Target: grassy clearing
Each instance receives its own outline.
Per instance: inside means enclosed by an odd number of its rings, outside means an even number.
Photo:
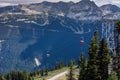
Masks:
[[[48,76],[43,76],[45,77],[38,76],[34,77],[34,80],[45,80],[50,78],[56,75],[57,74],[58,74],[67,70],[69,70],[69,68],[67,67],[66,67],[56,70],[48,72]],[[61,80],[61,79],[60,78],[60,80]]]

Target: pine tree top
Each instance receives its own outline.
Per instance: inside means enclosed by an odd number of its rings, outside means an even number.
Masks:
[[[120,22],[119,20],[116,24],[115,28],[119,31],[120,31]]]

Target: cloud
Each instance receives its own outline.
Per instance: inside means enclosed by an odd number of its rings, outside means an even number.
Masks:
[[[92,0],[99,6],[106,4],[113,4],[108,0]]]
[[[116,5],[120,7],[120,0],[92,0],[96,2],[95,3],[99,6],[106,4],[111,4]]]
[[[116,4],[120,4],[120,0],[113,0],[115,1],[111,1],[111,3]]]

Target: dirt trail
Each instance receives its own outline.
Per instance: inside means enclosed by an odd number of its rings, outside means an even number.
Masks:
[[[69,71],[65,71],[63,72],[58,74],[49,79],[46,80],[56,80],[62,76],[66,75],[68,72]]]

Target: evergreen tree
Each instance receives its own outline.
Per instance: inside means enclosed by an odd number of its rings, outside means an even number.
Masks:
[[[44,70],[42,68],[41,72],[41,76],[44,76]]]
[[[96,30],[92,39],[89,50],[88,55],[89,53],[89,57],[87,69],[87,79],[85,80],[98,80],[98,73],[97,75],[98,71],[98,65],[97,64],[98,60],[97,62],[98,52],[98,31]]]
[[[74,77],[73,66],[74,68],[74,60],[71,60],[69,65],[70,67],[70,71],[68,75],[68,80],[75,80]]]
[[[87,61],[84,54],[82,52],[82,54],[79,60],[79,66],[80,70],[78,80],[86,80],[86,76],[85,78],[86,74]]]
[[[45,76],[49,75],[48,74],[48,68],[46,68],[45,71]]]
[[[115,28],[116,29],[119,31],[120,31],[120,20],[116,23]]]
[[[11,74],[9,72],[6,76],[6,79],[8,80],[12,80]]]
[[[9,74],[11,74],[12,80],[18,80],[17,77],[17,72],[15,71],[13,71]]]
[[[81,57],[79,57],[78,60],[78,68],[80,68],[81,62]]]
[[[110,62],[110,55],[107,43],[103,38],[100,42],[99,50],[98,55],[98,61],[99,71],[98,69],[99,79],[102,80],[107,80],[108,76],[108,66]]]
[[[55,68],[56,69],[62,69],[60,68],[64,67],[64,63],[62,61],[58,61],[57,63],[56,61]]]
[[[32,80],[32,79],[29,73],[26,71],[20,72],[22,71],[12,71],[12,72],[2,75],[0,75],[0,80]]]
[[[4,75],[0,75],[0,80],[6,80]]]
[[[112,71],[107,80],[118,80],[117,73],[113,71]]]
[[[75,60],[73,59],[67,64],[69,68],[71,66],[71,62],[72,60],[72,64],[75,65]]]
[[[29,75],[27,71],[25,71],[23,72],[24,80],[29,80]]]
[[[19,80],[23,80],[24,78],[24,74],[20,71],[18,72]]]

